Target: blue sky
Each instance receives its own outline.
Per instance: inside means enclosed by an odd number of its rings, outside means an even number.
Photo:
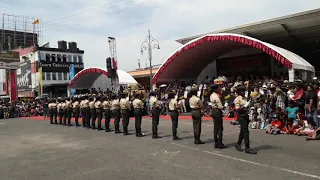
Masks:
[[[127,0],[53,0],[49,1],[45,0],[0,0],[0,13],[14,14],[41,18],[44,27],[43,38],[43,43],[50,42],[51,47],[55,45],[57,40],[76,41],[79,48],[85,50],[85,67],[105,67],[105,59],[109,55],[108,36],[114,36],[117,40],[117,51],[119,67],[124,70],[133,70],[137,68],[137,59],[140,59],[143,67],[147,58],[147,53],[140,55],[140,50],[141,44],[147,36],[148,29],[150,29],[152,36],[159,41],[161,49],[153,51],[153,64],[159,64],[172,54],[180,45],[173,40],[184,37],[226,28],[298,12],[313,9],[320,7],[320,0],[242,0],[241,2],[237,0]]]

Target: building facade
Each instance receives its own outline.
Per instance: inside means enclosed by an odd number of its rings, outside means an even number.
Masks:
[[[67,87],[71,80],[69,72],[70,71],[70,67],[74,67],[74,74],[80,71],[84,68],[83,59],[84,50],[78,50],[76,43],[73,42],[69,43],[68,49],[66,46],[66,42],[62,40],[62,45],[59,43],[58,48],[42,47],[34,47],[15,50],[20,52],[20,69],[17,70],[17,80],[18,98],[33,98],[41,96],[53,96],[58,97],[67,96]]]

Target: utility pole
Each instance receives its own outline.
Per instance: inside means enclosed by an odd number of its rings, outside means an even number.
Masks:
[[[145,40],[141,45],[141,54],[143,54],[143,52],[147,50],[148,52],[149,65],[150,71],[150,92],[153,88],[152,87],[152,76],[153,78],[152,73],[152,49],[160,49],[159,43],[156,39],[151,36],[150,30],[148,30],[148,34]]]

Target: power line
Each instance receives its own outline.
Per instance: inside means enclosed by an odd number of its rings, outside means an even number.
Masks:
[[[98,7],[91,9],[88,10],[82,13],[75,14],[70,16],[65,17],[58,20],[52,21],[44,24],[43,27],[52,26],[52,25],[67,21],[71,19],[79,18],[80,15],[80,17],[84,15],[93,14],[88,12],[94,11],[97,10],[99,11],[96,12],[103,11],[105,10],[103,8],[110,5],[119,3],[120,2],[132,2],[132,0],[117,0],[115,1],[111,2],[113,3],[108,3]],[[102,10],[98,10],[98,9],[102,9]]]
[[[73,24],[67,24],[59,26],[58,26],[51,28],[44,28],[43,31],[46,30],[50,30],[48,29],[52,30],[55,29],[71,27],[82,23],[85,21],[83,20],[89,20],[95,18],[101,18],[103,14],[104,15],[113,15],[118,14],[124,11],[133,7],[135,7],[146,3],[151,0],[147,0],[142,2],[132,5],[134,6],[130,6],[120,9],[119,9],[115,11],[110,12],[106,12],[100,15],[89,17],[91,18],[84,18],[80,20],[82,22],[77,22]]]

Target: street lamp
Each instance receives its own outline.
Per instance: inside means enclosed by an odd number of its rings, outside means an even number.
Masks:
[[[150,66],[150,92],[152,89],[152,49],[160,49],[159,42],[151,36],[150,31],[149,29],[148,31],[148,35],[145,40],[141,45],[141,54],[145,53],[143,52],[147,50],[148,50],[148,55]]]

